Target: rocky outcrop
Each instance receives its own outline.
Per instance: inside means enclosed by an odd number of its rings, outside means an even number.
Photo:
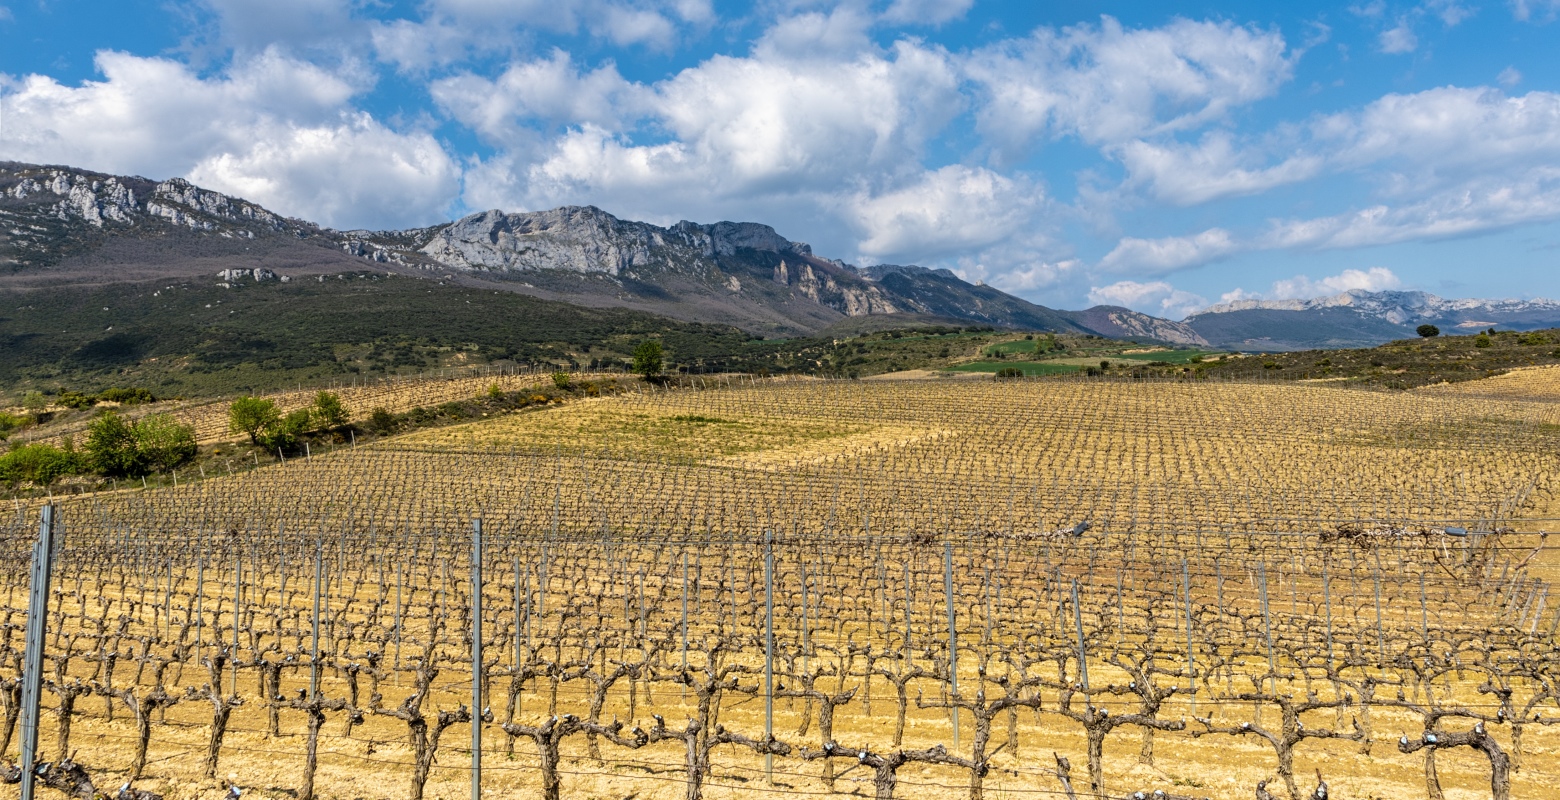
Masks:
[[[1182,323],[1155,317],[1123,307],[1109,306],[1097,306],[1086,310],[1062,312],[1082,326],[1106,337],[1124,339],[1148,339],[1182,345],[1208,346],[1209,342],[1189,326]]]
[[[235,269],[220,270],[216,276],[223,282],[218,285],[229,286],[238,283],[245,278],[249,278],[258,283],[270,281],[290,282],[290,277],[283,275],[279,275],[272,270],[263,268],[247,269]]]

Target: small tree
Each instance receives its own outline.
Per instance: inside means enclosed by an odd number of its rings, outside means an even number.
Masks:
[[[22,401],[23,408],[29,413],[35,415],[45,410],[48,405],[48,401],[41,392],[34,390],[26,393]]]
[[[174,469],[192,459],[198,450],[193,427],[179,423],[170,414],[152,414],[132,425],[140,462],[147,470],[166,472]]]
[[[633,350],[633,357],[632,372],[641,375],[645,380],[649,380],[660,374],[664,366],[664,353],[662,345],[659,341],[651,339],[643,341]]]
[[[348,411],[337,394],[327,391],[321,391],[316,394],[312,411],[314,424],[320,428],[337,428],[346,424],[349,420],[350,416]]]
[[[1480,348],[1487,348],[1491,346],[1492,342],[1490,336],[1486,333],[1480,333],[1475,337],[1474,342],[1475,347]]]
[[[571,377],[568,372],[560,371],[553,372],[552,377],[555,387],[565,390],[569,389],[571,385]],[[636,360],[637,358],[637,348],[636,350]]]
[[[280,412],[272,401],[246,395],[234,401],[230,407],[230,430],[235,433],[244,433],[250,437],[252,444],[260,444],[260,435],[280,421]]]
[[[124,477],[143,473],[139,472],[139,455],[134,427],[118,414],[110,412],[95,419],[89,427],[86,443],[87,459],[91,469],[103,475],[113,477]]]
[[[1431,338],[1439,336],[1440,332],[1437,326],[1430,324],[1423,324],[1417,327],[1416,331],[1419,336],[1423,338]]]
[[[268,426],[261,436],[260,441],[269,449],[292,449],[297,447],[300,438],[312,428],[313,415],[309,409],[296,409]]]

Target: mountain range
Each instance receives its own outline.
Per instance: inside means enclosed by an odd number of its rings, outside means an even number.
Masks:
[[[1418,325],[1431,324],[1447,334],[1472,333],[1489,328],[1524,330],[1560,327],[1560,303],[1546,299],[1516,300],[1445,299],[1422,291],[1378,291],[1352,290],[1328,297],[1300,300],[1243,300],[1216,305],[1184,319],[1183,323],[1217,346],[1249,351],[1280,351],[1374,346],[1392,340],[1415,337]]]
[[[933,322],[1151,339],[1178,344],[1206,344],[1190,327],[1123,308],[1101,307],[1076,312],[1050,309],[983,285],[967,283],[949,270],[895,265],[856,266],[816,255],[808,244],[783,238],[770,226],[750,222],[680,223],[667,227],[620,219],[596,207],[567,207],[526,213],[480,212],[446,224],[399,231],[339,231],[280,215],[247,201],[206,190],[178,178],[161,182],[62,167],[0,163],[0,287],[113,283],[152,279],[310,277],[368,268],[529,295],[586,307],[635,309],[680,320],[731,325],[764,338],[811,334],[835,328],[856,329]]]
[[[1073,311],[1047,308],[942,269],[884,264],[861,267],[818,255],[805,243],[784,238],[770,226],[753,222],[677,223],[668,227],[622,219],[591,205],[518,213],[489,210],[439,225],[396,231],[339,231],[280,215],[251,202],[173,179],[162,182],[64,167],[0,162],[0,289],[48,286],[97,286],[171,279],[221,282],[316,277],[366,269],[434,280],[433,284],[488,289],[596,309],[626,309],[688,322],[727,325],[766,338],[864,331],[928,323],[1049,331],[1253,351],[1271,351],[1370,346],[1415,335],[1414,327],[1429,322],[1452,334],[1492,327],[1527,329],[1560,326],[1560,303],[1547,300],[1448,300],[1418,291],[1353,292],[1309,300],[1244,300],[1212,306],[1178,322],[1111,305]]]

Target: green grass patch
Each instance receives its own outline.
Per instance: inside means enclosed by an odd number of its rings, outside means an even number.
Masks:
[[[1015,368],[1021,370],[1025,376],[1032,376],[1076,373],[1082,369],[1080,365],[1061,364],[1042,362],[1028,362],[978,361],[956,365],[945,369],[950,372],[970,372],[993,373],[1005,368]]]

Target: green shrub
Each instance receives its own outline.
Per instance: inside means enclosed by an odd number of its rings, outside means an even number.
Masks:
[[[560,371],[555,371],[552,375],[552,379],[554,384],[558,389],[567,390],[571,387],[571,377],[568,372]]]
[[[115,413],[110,412],[95,419],[89,428],[86,446],[86,466],[100,474],[111,477],[132,477],[173,470],[194,458],[198,450],[193,427],[179,423],[169,414],[154,414],[132,423]]]
[[[1488,333],[1480,333],[1475,337],[1474,342],[1475,347],[1480,348],[1487,348],[1491,346],[1492,342]]]
[[[368,428],[377,435],[386,436],[393,434],[398,426],[398,422],[395,415],[383,407],[376,407],[371,411],[368,423]]]
[[[80,454],[42,443],[20,446],[0,457],[0,481],[12,485],[27,482],[42,486],[51,484],[60,478],[82,472],[83,464]]]
[[[260,444],[260,437],[280,421],[280,412],[272,401],[246,395],[234,401],[230,407],[230,432],[243,433],[249,436],[253,444]]]
[[[156,398],[151,391],[144,388],[135,387],[127,388],[112,387],[99,393],[95,399],[101,402],[114,402],[123,405],[136,405],[156,402]]]
[[[1023,370],[1017,367],[1006,367],[995,371],[994,378],[999,379],[1020,378],[1024,376]]]

